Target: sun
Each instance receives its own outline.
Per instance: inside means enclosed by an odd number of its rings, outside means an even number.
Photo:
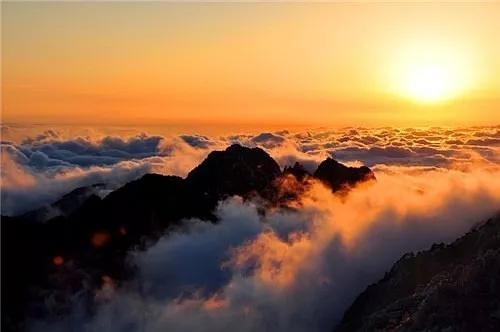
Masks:
[[[472,62],[471,54],[456,44],[448,44],[444,42],[436,42],[427,41],[423,42],[414,42],[395,51],[390,63],[391,69],[387,78],[392,81],[392,89],[398,96],[423,104],[435,104],[450,101],[469,93],[473,85],[474,68],[476,68]]]
[[[449,98],[453,93],[456,88],[453,79],[453,73],[449,71],[446,66],[437,64],[419,64],[411,67],[408,71],[406,81],[406,91],[409,96],[420,101],[429,102],[434,102]]]

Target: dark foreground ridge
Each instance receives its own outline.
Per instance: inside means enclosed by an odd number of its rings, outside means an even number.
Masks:
[[[335,332],[360,331],[500,331],[500,215],[479,226],[449,245],[435,244],[430,250],[418,253],[404,255],[380,281],[368,287],[354,302],[346,312]]]
[[[96,194],[101,185],[76,189],[48,207],[38,209],[18,217],[2,217],[1,247],[2,281],[2,331],[22,331],[27,318],[35,318],[57,316],[70,308],[69,297],[77,292],[88,292],[87,296],[90,308],[92,303],[92,287],[99,287],[104,277],[111,277],[119,283],[133,277],[134,269],[126,260],[127,253],[133,248],[144,248],[164,234],[182,226],[182,219],[197,218],[211,222],[217,222],[214,210],[221,199],[236,195],[245,199],[260,198],[268,205],[281,206],[296,198],[296,194],[279,190],[279,183],[293,175],[298,187],[306,187],[309,178],[318,178],[334,191],[343,190],[359,182],[374,179],[373,173],[367,167],[355,168],[347,167],[330,159],[323,162],[312,176],[299,164],[286,168],[282,173],[278,164],[262,149],[232,145],[224,151],[214,151],[184,179],[179,177],[148,174],[117,189],[102,199]]]

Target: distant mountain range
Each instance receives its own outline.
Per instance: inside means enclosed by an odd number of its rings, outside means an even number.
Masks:
[[[218,223],[214,210],[222,199],[237,195],[245,200],[257,199],[266,207],[289,208],[301,192],[308,188],[311,179],[319,180],[339,195],[347,194],[350,187],[360,182],[376,181],[374,173],[367,167],[348,167],[330,158],[321,163],[312,175],[298,163],[282,169],[263,149],[232,145],[225,150],[211,152],[205,160],[184,178],[154,174],[148,174],[102,197],[98,194],[105,188],[105,183],[74,190],[52,204],[16,217],[2,217],[2,331],[22,331],[27,317],[44,317],[70,310],[69,295],[84,291],[88,292],[89,306],[93,300],[89,285],[99,286],[103,275],[109,276],[119,283],[134,277],[134,267],[127,262],[127,253],[134,248],[145,249],[160,237],[181,227],[184,219],[195,218],[213,223]],[[473,327],[482,326],[489,331],[500,327],[500,218],[495,218],[478,227],[451,245],[436,245],[430,251],[405,255],[383,279],[363,292],[347,311],[335,331],[396,331],[470,331]],[[296,186],[290,191],[281,183],[292,177]],[[51,293],[51,307],[43,300]]]

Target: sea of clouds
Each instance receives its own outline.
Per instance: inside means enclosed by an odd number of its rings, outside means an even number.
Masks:
[[[263,147],[283,167],[299,161],[309,170],[313,172],[319,162],[329,156],[348,164],[362,164],[372,167],[380,165],[405,166],[419,166],[447,168],[466,165],[478,162],[496,164],[500,162],[500,127],[454,128],[453,129],[437,128],[414,129],[382,128],[371,129],[363,128],[349,128],[334,130],[321,130],[297,132],[281,131],[264,133],[210,137],[199,135],[188,135],[166,136],[140,134],[124,136],[102,135],[68,137],[62,135],[56,130],[46,130],[17,142],[4,140],[1,145],[2,168],[1,172],[2,188],[1,211],[3,215],[16,215],[55,201],[62,195],[78,187],[99,183],[106,183],[109,189],[114,189],[149,172],[184,176],[213,150],[222,149],[233,143]],[[4,124],[2,131],[7,134],[10,128]]]
[[[105,277],[101,288],[94,290],[98,305],[90,315],[77,296],[71,313],[51,320],[31,321],[30,330],[38,331],[331,331],[345,310],[365,287],[381,278],[394,262],[407,252],[426,249],[435,242],[449,242],[463,234],[478,222],[500,211],[500,127],[451,129],[439,128],[414,129],[380,128],[375,129],[353,128],[299,132],[285,131],[212,137],[199,135],[153,136],[144,134],[121,137],[116,136],[60,138],[57,132],[48,132],[16,143],[2,142],[2,213],[19,213],[48,202],[78,186],[104,182],[116,187],[147,172],[156,172],[184,176],[211,151],[236,143],[265,148],[283,167],[299,161],[312,171],[320,161],[329,156],[351,165],[365,164],[375,171],[377,183],[357,186],[346,196],[338,197],[320,183],[314,183],[294,204],[294,209],[278,209],[259,214],[259,203],[234,197],[220,203],[216,213],[220,220],[217,224],[187,219],[185,230],[164,236],[144,250],[129,252],[130,260],[138,268],[134,279],[118,286],[113,280]]]
[[[295,206],[296,210],[272,210],[264,216],[259,212],[257,203],[234,198],[221,202],[217,210],[221,222],[214,224],[193,220],[186,221],[187,230],[163,237],[145,251],[131,251],[130,258],[137,268],[135,279],[117,287],[109,278],[94,292],[98,303],[93,314],[88,314],[77,297],[73,312],[56,319],[30,322],[32,331],[239,331],[331,331],[353,299],[369,284],[381,278],[394,262],[407,252],[426,249],[436,242],[449,242],[463,234],[479,221],[493,215],[500,207],[500,171],[491,169],[472,171],[466,176],[459,170],[446,171],[397,168],[388,173],[378,172],[376,185],[355,187],[347,197],[337,197],[319,183],[314,184]]]

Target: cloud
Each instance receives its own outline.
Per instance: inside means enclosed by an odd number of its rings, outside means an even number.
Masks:
[[[138,269],[136,278],[122,286],[110,289],[106,283],[95,295],[107,292],[90,316],[76,306],[73,312],[57,321],[36,321],[31,324],[32,331],[98,331],[223,331],[227,330],[250,331],[272,330],[279,331],[330,331],[354,297],[370,283],[379,279],[392,263],[408,251],[428,248],[433,242],[450,241],[463,233],[473,225],[496,212],[500,202],[500,167],[482,162],[466,170],[420,167],[378,165],[376,169],[377,184],[355,187],[347,197],[337,197],[319,183],[314,183],[292,209],[260,212],[258,203],[233,198],[221,203],[217,211],[221,222],[214,224],[188,221],[185,231],[165,236],[146,250],[129,254]]]
[[[262,133],[260,134],[255,136],[251,138],[251,142],[255,144],[256,145],[261,146],[265,148],[271,148],[279,146],[281,146],[286,140],[284,137],[276,134],[270,133]]]
[[[121,161],[135,159],[141,159],[161,154],[158,148],[163,138],[159,136],[149,136],[142,134],[126,139],[118,137],[106,136],[95,142],[87,138],[78,137],[68,140],[60,140],[54,137],[55,133],[50,135],[40,135],[34,139],[27,139],[20,145],[20,149],[30,160],[28,164],[31,166],[40,168],[50,166],[56,166],[59,164],[63,166],[73,165],[76,166],[101,166],[115,164]],[[50,160],[51,164],[47,165]]]
[[[90,185],[98,183],[106,183],[109,189],[116,188],[151,171],[151,164],[133,161],[125,161],[117,163],[112,167],[94,166],[86,168],[74,167],[61,168],[59,163],[57,172],[35,172],[31,168],[21,164],[16,163],[8,153],[2,153],[2,194],[1,198],[2,214],[11,215],[17,215],[39,207],[52,202],[56,200],[64,194],[76,188]]]
[[[214,143],[208,137],[200,135],[181,135],[180,138],[188,144],[193,147],[196,148],[206,149],[215,144]]]
[[[135,261],[140,268],[144,291],[160,299],[170,299],[175,298],[182,294],[191,294],[196,291],[200,294],[210,294],[218,289],[228,282],[230,275],[229,271],[223,270],[218,262],[222,262],[229,258],[227,249],[254,238],[261,232],[264,226],[255,212],[255,206],[243,204],[238,198],[227,202],[219,211],[219,217],[224,221],[216,227],[209,223],[194,220],[186,222],[188,231],[175,233],[168,237],[163,238],[146,252],[140,252],[134,255]],[[203,290],[199,289],[200,285],[203,285]],[[158,266],[165,267],[158,270]]]
[[[184,176],[204,158],[209,151],[196,149],[177,137],[170,138],[140,134],[126,139],[112,136],[105,136],[95,141],[88,138],[78,137],[62,141],[55,132],[46,132],[35,137],[26,139],[21,143],[2,142],[2,167],[1,171],[2,185],[1,207],[3,215],[17,215],[53,202],[73,189],[98,183],[105,183],[110,191],[143,175],[151,172]]]
[[[467,145],[484,146],[496,146],[500,145],[500,138],[486,138],[482,139],[471,139],[466,142]]]
[[[79,186],[91,185],[93,181],[109,183],[113,189],[147,172],[186,176],[211,150],[222,149],[233,143],[262,147],[277,161],[281,168],[300,161],[308,171],[313,172],[321,161],[330,156],[344,163],[374,167],[378,165],[395,165],[453,168],[460,164],[475,163],[479,161],[494,164],[500,163],[499,131],[497,127],[457,128],[452,130],[447,128],[404,129],[392,128],[348,128],[333,130],[313,130],[302,132],[281,131],[252,134],[235,134],[222,137],[214,137],[194,134],[174,136],[140,134],[124,137],[94,134],[72,136],[57,129],[46,130],[21,139],[8,136],[13,131],[18,134],[23,131],[32,133],[33,129],[14,128],[11,132],[8,126],[1,126],[8,141],[2,142],[2,214],[17,214],[49,203]]]

